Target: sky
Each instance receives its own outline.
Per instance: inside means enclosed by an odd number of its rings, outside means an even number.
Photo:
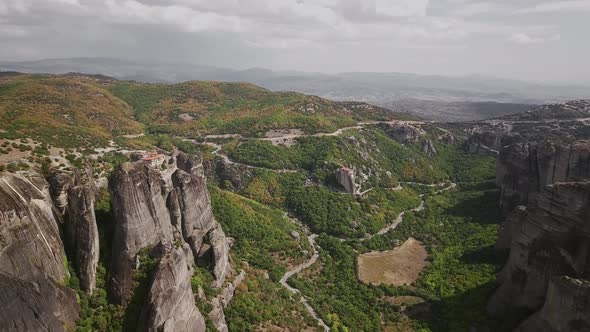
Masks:
[[[490,1],[468,0],[0,0],[0,61],[20,61],[50,58],[101,57],[207,65],[240,69],[259,67],[277,70],[295,70],[313,72],[399,72],[446,75],[482,75],[552,83],[590,84],[590,0],[498,0]]]

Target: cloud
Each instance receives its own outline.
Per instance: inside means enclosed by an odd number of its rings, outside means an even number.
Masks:
[[[515,33],[509,37],[509,41],[519,44],[536,44],[560,40],[561,36],[558,34],[548,36],[544,37],[536,36],[532,36],[528,34],[524,33]]]
[[[546,13],[567,12],[590,11],[590,1],[586,0],[574,0],[572,1],[563,1],[547,2],[543,3],[530,7],[525,8],[518,11],[521,13]]]

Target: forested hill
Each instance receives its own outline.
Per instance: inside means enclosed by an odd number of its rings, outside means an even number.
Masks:
[[[261,136],[270,129],[298,128],[310,133],[333,130],[368,120],[387,120],[405,118],[409,116],[365,103],[347,102],[335,102],[314,96],[287,92],[274,92],[246,83],[229,83],[196,81],[174,84],[152,84],[118,80],[104,76],[75,74],[59,75],[34,75],[14,73],[3,73],[0,77],[0,130],[16,137],[27,136],[58,146],[95,146],[103,144],[118,136],[140,134],[147,130],[151,133],[192,135],[236,133]]]

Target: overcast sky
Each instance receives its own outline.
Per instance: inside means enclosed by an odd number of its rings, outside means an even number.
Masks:
[[[0,60],[26,60],[71,57],[111,57],[129,59],[142,59],[211,65],[235,68],[260,67],[325,72],[362,71],[457,75],[478,74],[538,81],[590,83],[590,0],[499,0],[489,1],[467,0],[0,0]]]

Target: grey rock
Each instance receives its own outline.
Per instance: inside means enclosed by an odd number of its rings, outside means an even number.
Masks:
[[[166,332],[185,331],[196,331],[194,332],[206,331],[205,320],[196,306],[193,292],[191,287],[192,261],[192,256],[187,259],[185,251],[181,248],[176,248],[169,251],[161,260],[156,270],[151,287],[148,294],[148,300],[145,308],[142,314],[142,322],[146,322],[146,327],[147,331],[162,331]]]
[[[512,226],[512,237],[508,262],[499,275],[501,285],[493,295],[488,304],[488,311],[495,314],[514,306],[536,309],[544,304],[549,282],[553,276],[586,276],[590,270],[590,182],[574,182],[572,183],[558,183],[545,187],[536,197],[534,203],[529,206],[526,216],[523,220]],[[590,301],[585,309],[590,313]]]
[[[110,286],[111,299],[117,303],[125,303],[129,298],[132,286],[133,268],[136,256],[141,249],[154,246],[161,241],[172,242],[173,234],[169,211],[166,207],[165,199],[162,195],[162,179],[159,172],[140,162],[132,163],[126,163],[115,169],[109,182],[109,186],[115,226],[113,241]]]
[[[425,141],[424,141],[422,149],[424,154],[425,154],[430,157],[435,156],[437,153],[437,151],[434,146],[431,140],[427,140]]]
[[[379,128],[383,129],[386,134],[394,140],[402,144],[412,143],[416,143],[419,139],[422,134],[421,130],[413,126],[407,124],[397,123],[392,123],[390,124],[381,124]]]
[[[20,175],[0,174],[0,309],[0,331],[33,331],[37,330],[60,331],[74,327],[79,311],[75,292],[60,285],[69,274],[64,263],[65,256],[64,247],[59,235],[58,222],[54,216],[53,205],[49,196],[48,186],[43,178],[35,174]]]
[[[80,309],[76,299],[76,293],[50,279],[40,278],[33,282],[20,279],[15,276],[6,273],[0,272],[0,316],[0,330],[9,332],[32,331],[70,331],[75,330],[75,324]]]
[[[498,158],[496,168],[496,181],[501,189],[501,205],[504,212],[508,213],[520,205],[527,205],[532,202],[538,193],[544,186],[559,182],[579,181],[590,178],[590,141],[581,140],[568,145],[557,145],[551,142],[537,143],[516,143],[508,145],[502,149]]]
[[[354,194],[358,193],[359,189],[359,185],[356,182],[355,170],[347,167],[341,167],[336,173],[336,179],[339,184],[345,189],[347,193]]]
[[[575,332],[590,331],[590,313],[589,309],[590,297],[590,283],[588,280],[578,279],[563,276],[552,278],[548,288],[545,302],[541,310],[534,314],[518,327],[515,331],[522,332],[535,332],[539,331],[554,332]]]
[[[53,206],[47,194],[41,190],[26,177],[9,174],[1,174],[0,182],[0,270],[24,280],[33,281],[40,276],[45,276],[59,282],[64,280],[69,275],[64,265],[65,252],[59,233],[58,223],[53,214]]]
[[[66,228],[75,254],[75,260],[74,264],[78,271],[80,279],[80,287],[91,296],[96,284],[96,273],[99,257],[99,236],[94,209],[95,197],[94,189],[90,186],[86,185],[80,185],[72,188],[68,190],[68,196]]]

